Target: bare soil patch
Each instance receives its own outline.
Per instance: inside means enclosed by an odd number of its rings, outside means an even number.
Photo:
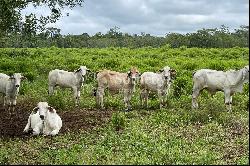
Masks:
[[[89,109],[84,109],[76,108],[75,110],[65,111],[56,110],[58,111],[57,112],[62,119],[63,123],[63,125],[60,131],[58,132],[61,134],[69,132],[77,132],[81,130],[90,130],[94,128],[94,127],[98,127],[106,123],[110,120],[113,110],[109,110]],[[25,105],[21,106],[18,106],[14,111],[10,110],[6,110],[2,107],[0,107],[0,138],[6,138],[23,137],[27,137],[27,134],[24,134],[23,131],[27,123],[27,121],[33,107],[29,105],[23,106]]]

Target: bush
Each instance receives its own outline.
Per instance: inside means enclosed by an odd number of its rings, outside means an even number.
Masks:
[[[120,112],[117,112],[113,113],[113,114],[111,118],[112,124],[115,130],[118,131],[124,129],[125,125],[125,117],[124,113]]]

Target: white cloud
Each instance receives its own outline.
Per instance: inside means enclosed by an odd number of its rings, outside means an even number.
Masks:
[[[66,8],[62,11],[64,12],[63,16],[54,26],[60,28],[62,34],[79,34],[86,33],[93,35],[98,32],[106,33],[111,27],[118,26],[122,32],[126,32],[132,34],[144,32],[154,35],[164,36],[167,32],[173,32],[184,33],[193,32],[199,29],[206,28],[217,28],[222,25],[226,25],[232,29],[239,28],[240,25],[249,25],[249,0],[170,0],[85,0],[84,6],[75,8],[72,10]],[[30,7],[25,10],[27,12],[34,12],[42,14],[48,14],[50,10],[42,8],[33,9]],[[70,13],[67,18],[66,13]]]
[[[212,15],[203,15],[193,14],[189,15],[181,14],[182,15],[177,15],[176,17],[180,23],[181,22],[191,24],[198,24],[208,22],[210,19],[210,21],[214,19],[214,16]]]

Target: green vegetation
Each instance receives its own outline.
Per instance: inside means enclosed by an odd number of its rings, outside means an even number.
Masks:
[[[194,47],[203,48],[221,48],[244,47],[249,47],[249,26],[243,25],[233,31],[229,31],[229,27],[223,25],[219,28],[205,29],[205,28],[198,30],[195,32],[183,34],[177,33],[168,33],[164,36],[160,37],[155,36],[141,32],[141,34],[129,34],[125,32],[121,32],[118,27],[110,28],[111,29],[104,34],[98,32],[91,36],[87,33],[83,33],[79,35],[64,35],[60,34],[61,29],[53,28],[49,28],[39,33],[34,30],[36,29],[28,29],[33,27],[28,25],[27,29],[23,28],[24,32],[16,33],[10,33],[2,38],[0,35],[0,47],[5,48],[13,47],[16,48],[21,48],[48,47],[55,46],[61,48],[95,48],[118,47],[138,48],[145,47],[151,47],[158,48],[168,44],[169,47],[174,48],[180,48],[183,50],[186,48]]]
[[[76,69],[81,65],[85,65],[93,71],[107,69],[125,72],[132,66],[136,66],[141,73],[148,71],[156,71],[167,65],[175,69],[177,74],[169,95],[167,107],[160,109],[156,95],[150,94],[148,111],[139,107],[139,91],[138,87],[132,99],[133,112],[123,112],[122,95],[111,96],[108,92],[104,99],[105,107],[111,108],[115,111],[107,124],[87,131],[72,132],[61,134],[55,137],[31,137],[27,139],[19,138],[4,139],[0,138],[0,164],[249,164],[249,117],[248,106],[249,100],[248,85],[244,85],[244,93],[233,95],[233,112],[227,112],[224,103],[224,95],[220,91],[212,98],[205,90],[199,98],[200,108],[196,110],[191,110],[192,76],[192,72],[198,69],[205,68],[220,70],[239,69],[248,64],[249,58],[249,48],[243,48],[189,48],[184,47],[172,49],[168,45],[158,48],[146,47],[135,49],[110,47],[101,49],[93,48],[73,48],[63,49],[54,47],[46,48],[13,49],[9,48],[0,49],[0,72],[8,74],[19,72],[23,73],[28,79],[21,86],[17,104],[22,105],[28,104],[34,106],[39,101],[47,101],[61,113],[75,110],[73,98],[70,90],[58,90],[54,96],[49,97],[47,93],[48,85],[47,77],[50,70],[57,68],[71,71]],[[92,91],[96,84],[93,76],[88,74],[80,99],[80,109],[88,109],[95,108],[95,101]]]

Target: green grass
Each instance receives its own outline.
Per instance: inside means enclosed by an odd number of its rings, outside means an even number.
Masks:
[[[133,112],[124,112],[122,95],[105,95],[105,107],[116,109],[109,122],[102,127],[95,128],[89,131],[81,131],[74,133],[60,134],[54,138],[41,136],[24,139],[20,138],[8,139],[0,139],[0,164],[210,164],[249,164],[249,114],[247,107],[249,100],[248,85],[244,85],[244,93],[233,95],[233,112],[228,112],[224,105],[224,95],[220,91],[212,98],[207,92],[203,92],[199,98],[200,109],[191,110],[192,77],[192,71],[203,68],[211,68],[221,70],[240,68],[247,64],[249,59],[249,48],[241,49],[237,48],[227,49],[201,49],[197,48],[175,49],[148,49],[144,48],[136,49],[121,48],[89,49],[65,49],[53,48],[41,49],[32,49],[0,49],[0,72],[7,73],[11,71],[15,72],[21,70],[24,75],[29,75],[28,81],[23,82],[17,104],[27,104],[35,106],[37,102],[43,100],[61,111],[69,111],[74,110],[74,101],[70,90],[63,91],[58,89],[56,95],[49,97],[47,93],[47,74],[51,69],[58,68],[72,71],[81,65],[85,65],[94,71],[105,68],[125,72],[133,65],[137,66],[141,72],[148,71],[156,71],[165,65],[169,65],[177,70],[177,77],[171,89],[171,93],[168,97],[168,106],[160,110],[157,95],[150,94],[149,109],[139,107],[139,92],[138,88],[132,99]],[[95,108],[95,99],[91,94],[93,88],[96,84],[92,77],[87,77],[86,84],[81,94],[80,108]],[[14,55],[12,50],[17,51]]]

